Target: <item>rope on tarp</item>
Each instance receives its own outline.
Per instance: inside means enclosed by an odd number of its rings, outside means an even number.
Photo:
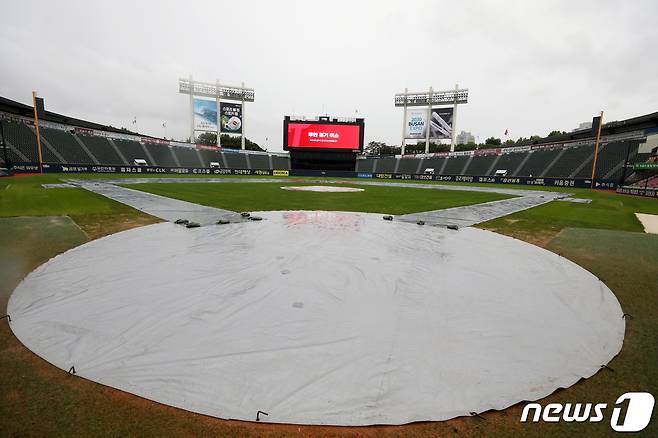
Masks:
[[[1,317],[0,318],[1,319],[7,318],[8,322],[11,322],[12,320],[9,314],[7,314]]]
[[[259,410],[258,409],[256,417],[256,421],[260,421],[260,414],[262,414],[266,416],[270,415],[269,414],[263,411]]]
[[[601,364],[601,369],[606,369],[612,372],[616,371],[615,370],[608,366],[604,364],[602,366]]]

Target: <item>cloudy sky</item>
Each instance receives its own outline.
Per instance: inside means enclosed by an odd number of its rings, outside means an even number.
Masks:
[[[128,127],[135,116],[141,133],[164,136],[163,122],[167,123],[166,136],[182,139],[189,135],[189,100],[178,92],[178,78],[193,74],[195,79],[230,84],[244,83],[256,90],[256,102],[247,105],[245,122],[248,137],[272,150],[281,150],[283,115],[346,115],[366,118],[366,139],[400,144],[402,110],[393,106],[393,95],[404,90],[448,89],[457,84],[470,89],[470,103],[459,107],[457,129],[470,131],[482,141],[490,135],[501,137],[507,128],[511,137],[544,135],[553,129],[570,130],[604,109],[606,120],[617,120],[658,111],[658,60],[656,56],[658,1],[643,1],[412,1],[185,1],[5,1],[0,16],[0,95],[29,104],[32,89],[44,97],[49,110],[101,123]]]

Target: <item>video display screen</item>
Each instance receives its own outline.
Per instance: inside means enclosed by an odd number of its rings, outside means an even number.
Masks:
[[[363,124],[347,123],[310,122],[300,121],[290,121],[286,120],[284,124],[284,149],[323,149],[346,150],[354,151],[362,149],[363,141]]]

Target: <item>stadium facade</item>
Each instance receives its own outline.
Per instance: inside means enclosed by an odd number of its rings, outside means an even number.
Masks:
[[[44,172],[187,173],[265,175],[306,175],[327,174],[318,170],[292,169],[289,154],[238,150],[166,140],[46,111],[40,121]],[[586,129],[537,141],[522,146],[429,154],[386,156],[358,156],[354,169],[333,172],[339,176],[391,179],[428,179],[449,181],[590,187],[594,154],[594,136]],[[634,172],[633,165],[645,162],[655,155],[655,144],[658,137],[658,112],[621,121],[610,122],[603,125],[598,154],[595,187],[612,188],[642,179],[643,174]],[[40,167],[32,107],[0,97],[0,118],[4,129],[7,157],[15,172],[38,172]]]

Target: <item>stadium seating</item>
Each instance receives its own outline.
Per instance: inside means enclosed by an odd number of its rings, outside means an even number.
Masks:
[[[616,181],[622,176],[623,170],[622,166],[625,161],[627,154],[630,156],[630,151],[633,147],[637,148],[637,142],[635,145],[631,142],[625,142],[621,143],[610,143],[604,146],[600,151],[597,158],[597,166],[596,174],[598,178],[607,178]],[[591,176],[591,159],[588,164],[590,164],[585,166],[588,170],[587,176]]]
[[[203,167],[203,163],[201,162],[198,154],[196,148],[180,147],[173,147],[172,151],[178,159],[182,167]]]
[[[652,155],[650,152],[648,153],[637,153],[634,157],[629,160],[630,164],[642,163],[647,161]]]
[[[497,155],[485,155],[481,156],[474,156],[465,173],[467,175],[479,176],[483,176],[488,175],[488,170],[498,157]]]
[[[568,177],[578,169],[594,152],[594,145],[588,145],[586,146],[571,147],[566,149],[562,155],[552,167],[547,172],[544,176],[549,177]]]
[[[86,135],[78,135],[78,137],[101,164],[110,165],[124,165],[126,164],[117,153],[113,147],[106,138],[102,137]]]
[[[653,189],[658,188],[658,176],[654,175],[646,178],[643,178],[637,181],[629,186],[642,188]]]
[[[28,126],[22,123],[11,121],[3,121],[5,132],[6,141],[13,146],[26,158],[31,162],[38,162],[38,148],[35,134]],[[19,155],[16,155],[10,148],[8,152],[10,159],[14,162],[23,162],[26,160]]]
[[[236,152],[224,152],[223,154],[226,161],[226,165],[230,168],[241,169],[247,169],[248,167],[246,159],[245,154]]]
[[[62,130],[42,127],[40,130],[42,136],[64,159],[67,164],[84,164],[93,163],[92,159],[76,140],[71,133]],[[47,150],[47,154],[44,154],[44,161],[49,162],[58,162],[59,160]]]
[[[210,167],[210,162],[217,162],[222,167],[237,169],[290,169],[290,159],[286,156],[251,153],[239,150],[226,150],[200,149],[156,143],[143,143],[136,140],[117,139],[118,135],[110,132],[108,137],[86,133],[73,133],[72,128],[65,125],[60,129],[51,126],[41,126],[43,162],[70,164],[132,165],[135,159],[145,159],[149,165],[169,167]],[[472,155],[416,157],[368,157],[356,160],[356,172],[403,173],[412,174],[432,167],[436,175],[451,175],[490,176],[500,169],[508,170],[508,176],[574,178],[590,178],[594,148],[592,144],[566,147],[556,143],[551,149],[536,148],[528,152],[513,152],[496,155]],[[623,175],[630,184],[638,179],[631,170],[623,165],[629,156],[629,164],[644,162],[650,157],[651,153],[637,153],[641,140],[625,140],[604,144],[600,149],[597,161],[597,177],[619,182]],[[38,162],[37,145],[35,131],[30,125],[11,119],[4,119],[3,124],[8,145],[7,154],[13,163]]]
[[[537,150],[531,151],[529,157],[515,176],[534,177],[540,176],[551,162],[556,158],[561,151],[561,149],[545,149],[543,150]]]
[[[408,158],[404,158],[399,160],[398,169],[398,173],[416,173],[419,164],[421,160],[419,159]],[[419,170],[422,172],[424,169]]]
[[[394,172],[397,159],[393,157],[385,157],[387,158],[383,158],[379,159],[376,170],[376,172],[389,173],[390,173]]]
[[[379,159],[373,158],[366,158],[364,159],[358,159],[356,162],[356,171],[359,172],[373,172],[374,170],[374,166],[376,162]]]
[[[149,165],[154,165],[145,152],[140,143],[132,140],[128,140],[114,139],[113,141],[118,149],[127,160],[129,164],[133,164],[135,159],[142,159],[146,160]]]
[[[658,177],[654,177],[648,180],[645,187],[650,188],[658,188]]]
[[[249,158],[251,169],[269,169],[270,167],[269,159],[268,155],[262,154],[249,154]]]
[[[174,167],[177,166],[176,162],[173,155],[170,147],[164,145],[150,144],[146,144],[144,145],[153,159],[155,163],[154,164],[158,166]]]
[[[434,173],[438,175],[440,172],[447,159],[446,157],[432,157],[424,160],[421,166],[420,173],[424,173],[425,169],[429,168],[434,169]]]
[[[455,157],[450,157],[447,162],[443,171],[442,174],[449,175],[462,175],[464,167],[470,157],[468,156],[459,156]],[[435,167],[435,171],[438,175],[439,169]],[[425,167],[431,167],[430,165]]]
[[[512,153],[506,153],[502,154],[497,162],[494,169],[492,169],[492,173],[494,173],[498,170],[507,170],[507,176],[516,176],[516,171],[526,157],[528,152],[523,153],[521,152],[514,152]]]
[[[272,163],[273,169],[277,169],[286,170],[290,169],[290,162],[288,157],[273,155],[272,158]],[[363,160],[359,160],[358,159],[357,164],[358,162]]]
[[[199,156],[201,157],[202,167],[210,167],[210,163],[219,163],[223,167],[222,153],[220,151],[211,149],[199,149],[198,152]]]

